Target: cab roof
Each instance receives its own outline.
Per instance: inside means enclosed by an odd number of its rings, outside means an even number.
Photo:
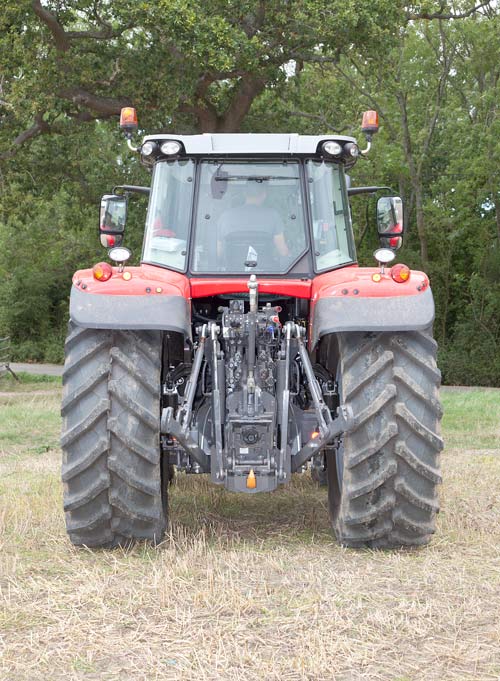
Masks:
[[[166,140],[176,140],[183,144],[186,155],[232,155],[236,156],[285,155],[313,155],[317,153],[319,145],[328,140],[334,140],[341,143],[350,142],[356,143],[356,138],[334,134],[314,135],[301,135],[294,133],[281,134],[229,133],[204,133],[193,135],[183,135],[169,134],[149,135],[144,138],[143,143],[150,140],[161,143]]]

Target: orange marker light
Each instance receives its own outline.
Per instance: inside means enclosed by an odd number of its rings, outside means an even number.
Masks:
[[[374,273],[372,276],[372,280],[375,282],[380,282],[382,278],[382,277],[380,273]]]
[[[137,129],[138,125],[137,114],[135,108],[131,107],[125,107],[121,109],[120,118],[120,128],[128,132],[132,132]]]
[[[311,435],[311,439],[317,439],[319,437],[319,433],[318,431],[314,431]]]
[[[362,132],[372,134],[377,133],[379,126],[378,112],[371,110],[363,113],[362,124]]]
[[[106,281],[110,279],[113,273],[112,267],[107,263],[101,262],[94,265],[93,270],[93,275],[96,280],[101,281]]]
[[[246,483],[246,487],[250,489],[255,489],[256,487],[256,477],[254,472],[252,468],[247,477]]]
[[[132,275],[130,272],[126,271],[124,273],[123,271],[122,277],[125,281],[129,281],[132,277]]]

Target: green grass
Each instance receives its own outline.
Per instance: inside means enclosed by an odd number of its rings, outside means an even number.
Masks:
[[[32,374],[25,372],[16,372],[17,380],[9,373],[0,374],[0,392],[29,392],[57,387],[62,385],[62,377],[58,376],[42,375]]]
[[[157,549],[142,543],[129,550],[95,551],[73,548],[66,538],[60,481],[59,414],[61,392],[57,383],[28,382],[18,391],[0,386],[0,480],[0,680],[60,681],[68,679],[207,681],[303,681],[383,679],[389,681],[493,681],[500,677],[500,517],[498,512],[500,469],[498,392],[486,390],[444,391],[442,510],[438,518],[438,530],[430,546],[416,551],[385,552],[348,550],[338,546],[331,534],[325,489],[316,487],[308,475],[296,476],[289,487],[267,495],[233,495],[211,484],[207,477],[179,475],[170,489],[171,528],[165,542]]]
[[[442,425],[446,436],[446,447],[462,447],[470,449],[487,449],[497,447],[500,440],[500,390],[484,388],[462,391],[458,390],[442,391],[444,414]]]
[[[18,376],[20,380],[16,381],[11,375],[4,375],[0,377],[0,456],[6,456],[17,457],[28,454],[41,455],[53,449],[58,447],[60,431],[60,418],[59,414],[61,378],[52,376],[34,375],[21,372]]]
[[[54,441],[55,433],[59,432],[59,418],[57,414],[47,415],[47,404],[37,404],[30,399],[30,409],[28,414],[25,406],[13,404],[3,406],[0,416],[0,448],[4,449],[9,445],[26,445],[26,432],[30,430],[30,448],[37,448]]]
[[[21,384],[25,385],[28,384],[30,385],[35,384],[49,384],[62,385],[62,377],[43,374],[33,374],[26,372],[16,372],[17,377],[20,379]]]

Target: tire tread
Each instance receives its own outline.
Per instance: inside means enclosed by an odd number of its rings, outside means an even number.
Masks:
[[[62,427],[61,444],[63,451],[62,479],[64,484],[64,507],[68,534],[73,544],[104,548],[128,545],[135,540],[161,541],[166,527],[165,499],[166,489],[162,484],[159,438],[161,358],[161,334],[157,332],[113,332],[81,328],[71,323],[65,346],[66,360],[63,378]]]
[[[421,546],[427,543],[435,530],[436,515],[439,510],[437,487],[442,481],[439,463],[439,453],[443,447],[440,429],[442,410],[439,398],[440,373],[435,362],[437,345],[429,330],[387,333],[347,333],[338,335],[343,401],[353,408],[355,419],[354,429],[342,436],[344,465],[341,481],[337,478],[335,456],[329,457],[327,470],[332,521],[337,537],[343,545],[353,547],[388,548]]]

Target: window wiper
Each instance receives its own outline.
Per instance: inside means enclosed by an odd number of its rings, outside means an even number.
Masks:
[[[287,176],[271,175],[265,176],[249,175],[234,175],[230,176],[215,176],[215,181],[242,181],[242,180],[259,182],[260,183],[266,181],[272,180],[291,179],[299,179],[299,176]]]

